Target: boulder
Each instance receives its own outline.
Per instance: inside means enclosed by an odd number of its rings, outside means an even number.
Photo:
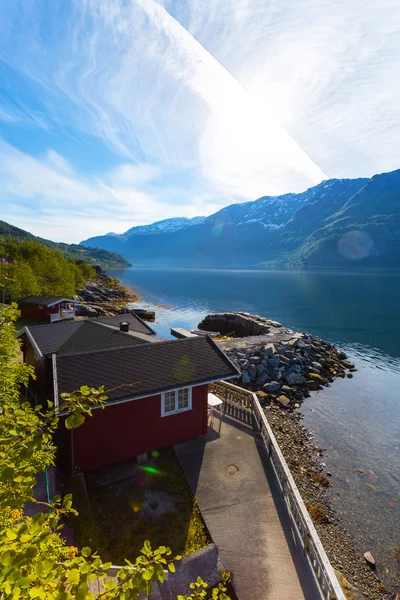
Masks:
[[[276,381],[271,381],[273,382],[266,383],[263,387],[263,389],[267,392],[274,392],[278,391],[281,387],[281,385],[280,383]]]
[[[259,356],[255,355],[254,355],[249,358],[249,362],[252,364],[257,365],[261,362],[261,358]]]
[[[298,385],[303,384],[307,381],[306,380],[303,376],[297,373],[290,373],[285,376],[285,379],[288,385]]]
[[[244,385],[250,384],[250,376],[248,371],[247,370],[243,370],[241,374],[242,381]]]
[[[137,315],[137,316],[143,320],[150,321],[154,321],[155,319],[155,311],[153,311],[145,309],[138,309],[134,308],[132,312]]]
[[[253,378],[257,376],[256,366],[252,364],[251,363],[248,369],[248,372],[250,376],[251,377]]]
[[[277,354],[276,354],[270,358],[268,358],[268,365],[272,367],[277,367],[280,365],[281,359],[279,355]]]
[[[282,406],[286,408],[287,407],[290,405],[290,399],[284,395],[280,395],[277,400]]]
[[[98,316],[99,313],[97,309],[93,307],[83,304],[75,304],[75,315],[78,316],[82,316],[93,317]]]
[[[264,366],[265,365],[259,364],[256,368],[256,373],[257,377],[258,377],[267,371],[266,370]]]
[[[257,377],[255,381],[257,386],[259,387],[263,387],[265,383],[267,383],[270,378],[267,372],[265,372],[257,376]]]
[[[274,345],[275,344],[270,343],[265,346],[263,351],[266,358],[270,358],[274,356],[276,353],[276,349]]]
[[[375,558],[374,557],[370,551],[366,551],[363,556],[366,561],[371,567],[375,568],[376,564]]]

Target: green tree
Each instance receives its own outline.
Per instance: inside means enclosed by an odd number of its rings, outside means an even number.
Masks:
[[[0,595],[2,599],[91,600],[96,597],[89,592],[89,582],[94,579],[105,579],[110,563],[104,563],[99,555],[87,547],[80,549],[68,546],[60,535],[63,517],[76,513],[72,506],[72,499],[70,495],[54,498],[50,504],[37,502],[33,496],[33,490],[38,472],[42,472],[55,461],[55,447],[53,443],[53,435],[58,425],[58,421],[51,403],[46,407],[39,406],[32,408],[20,395],[21,386],[26,385],[33,372],[31,367],[19,361],[19,344],[15,337],[16,306],[0,308]],[[173,557],[168,547],[151,548],[150,542],[146,541],[140,555],[133,563],[128,562],[117,572],[118,583],[108,579],[104,584],[104,590],[99,597],[109,599],[136,600],[142,591],[150,593],[152,583],[164,580],[164,570],[175,571],[174,561],[181,557]],[[92,404],[104,405],[106,398],[103,389],[96,390],[83,386],[76,394],[63,394],[64,408],[68,410],[67,427],[74,428],[80,425],[86,417],[90,417]],[[193,591],[190,596],[180,596],[179,600],[203,600],[206,596],[205,583],[200,578],[190,587]],[[24,506],[28,500],[42,504],[45,511],[32,516],[24,514]],[[229,600],[225,586],[222,582],[212,595],[215,600]]]
[[[17,261],[19,262],[7,263],[5,267],[5,271],[6,277],[5,282],[6,300],[18,299],[26,296],[40,293],[40,287],[34,272],[30,265],[23,261]]]
[[[31,294],[70,297],[74,296],[77,290],[85,285],[86,280],[95,278],[95,271],[90,265],[83,263],[78,265],[74,260],[66,258],[60,251],[35,241],[28,240],[18,241],[8,241],[3,244],[3,252],[13,261],[6,264],[6,297],[9,302]]]

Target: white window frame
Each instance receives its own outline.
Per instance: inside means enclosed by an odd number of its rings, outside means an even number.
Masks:
[[[168,417],[168,416],[188,411],[192,409],[192,387],[185,387],[183,388],[177,388],[173,390],[169,390],[161,394],[161,417]],[[165,412],[165,396],[167,392],[169,394],[173,392],[175,393],[175,410],[171,411]],[[188,406],[184,408],[178,409],[178,392],[181,390],[185,390],[188,389]]]

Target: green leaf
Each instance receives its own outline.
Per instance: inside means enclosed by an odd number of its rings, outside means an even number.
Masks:
[[[7,529],[6,531],[6,535],[9,540],[15,540],[17,537],[17,535],[13,529]]]
[[[72,584],[76,585],[80,580],[80,574],[78,569],[74,568],[67,573],[68,581]]]
[[[90,556],[91,555],[91,551],[90,547],[83,547],[81,551],[81,555],[86,558]]]
[[[80,413],[76,413],[67,417],[66,422],[65,420],[65,425],[67,429],[74,429],[78,427],[84,423],[85,417]]]
[[[32,598],[40,598],[44,599],[46,597],[46,593],[43,587],[34,587],[29,590],[29,596]]]
[[[172,562],[168,564],[168,568],[170,572],[175,573],[176,571],[176,569],[174,563],[172,563]]]
[[[150,567],[143,572],[143,577],[146,581],[150,581],[153,575],[154,571],[155,570],[151,567]]]

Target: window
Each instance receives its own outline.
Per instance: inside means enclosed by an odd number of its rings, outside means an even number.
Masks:
[[[185,388],[177,390],[169,391],[162,394],[161,403],[161,415],[166,416],[180,412],[186,411],[191,409],[191,388]]]

